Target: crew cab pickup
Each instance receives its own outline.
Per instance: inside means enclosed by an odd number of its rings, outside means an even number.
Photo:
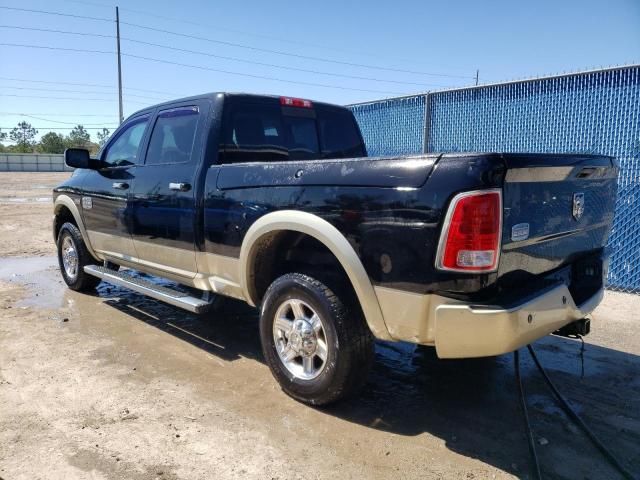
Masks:
[[[266,363],[286,393],[304,402],[317,405],[333,402],[355,391],[364,381],[373,356],[374,339],[411,342],[434,347],[440,358],[493,356],[509,352],[562,328],[585,333],[586,319],[602,299],[608,254],[606,246],[612,223],[618,171],[616,160],[605,156],[574,154],[454,153],[368,158],[362,136],[351,112],[343,107],[296,98],[214,93],[168,102],[133,113],[114,133],[95,159],[86,150],[70,149],[65,152],[66,164],[76,168],[74,174],[54,191],[54,232],[62,277],[72,290],[94,289],[102,279],[193,312],[207,312],[224,296],[243,300],[260,310],[259,333]],[[173,280],[175,289],[157,285],[152,276]]]

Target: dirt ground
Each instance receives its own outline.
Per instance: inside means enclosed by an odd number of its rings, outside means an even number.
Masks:
[[[362,395],[324,410],[301,405],[281,392],[263,361],[258,340],[256,311],[234,302],[218,314],[198,317],[103,283],[95,295],[78,294],[64,288],[57,269],[51,233],[50,187],[68,175],[0,173],[0,479],[219,479],[454,478],[465,479],[530,477],[530,460],[516,388],[512,355],[480,360],[439,361],[430,350],[406,344],[377,343],[375,365]],[[604,302],[595,312],[592,333],[587,338],[582,362],[580,341],[547,337],[534,345],[554,382],[597,434],[633,472],[640,473],[640,296],[608,292]],[[521,351],[523,376],[533,430],[545,478],[620,478],[554,402],[525,350]]]

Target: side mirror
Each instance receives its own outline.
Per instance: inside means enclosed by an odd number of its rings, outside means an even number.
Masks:
[[[67,148],[64,153],[64,157],[66,165],[73,168],[88,169],[93,167],[95,163],[91,161],[90,155],[88,150],[80,148]]]

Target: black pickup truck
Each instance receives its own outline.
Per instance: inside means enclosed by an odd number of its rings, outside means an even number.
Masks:
[[[304,402],[319,405],[338,400],[361,386],[372,361],[374,338],[434,346],[440,358],[491,356],[509,352],[559,329],[585,333],[587,315],[601,302],[608,257],[605,248],[612,223],[618,166],[614,158],[591,155],[484,153],[427,154],[401,157],[369,158],[353,115],[346,108],[297,98],[215,93],[168,102],[141,110],[123,122],[95,159],[86,150],[70,149],[65,152],[66,163],[76,169],[72,177],[54,190],[54,231],[62,277],[72,290],[93,289],[102,279],[193,312],[206,312],[220,296],[234,297],[260,309],[260,334],[265,360],[285,392]],[[167,278],[178,284],[175,289],[160,286],[143,275]]]

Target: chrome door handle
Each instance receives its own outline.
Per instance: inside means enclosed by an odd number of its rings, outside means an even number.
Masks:
[[[175,183],[171,182],[173,183],[169,183],[169,189],[174,191],[178,191],[185,192],[190,190],[191,189],[191,185],[187,183]]]
[[[121,190],[125,190],[129,188],[129,184],[124,182],[114,182],[112,185],[113,188]]]

